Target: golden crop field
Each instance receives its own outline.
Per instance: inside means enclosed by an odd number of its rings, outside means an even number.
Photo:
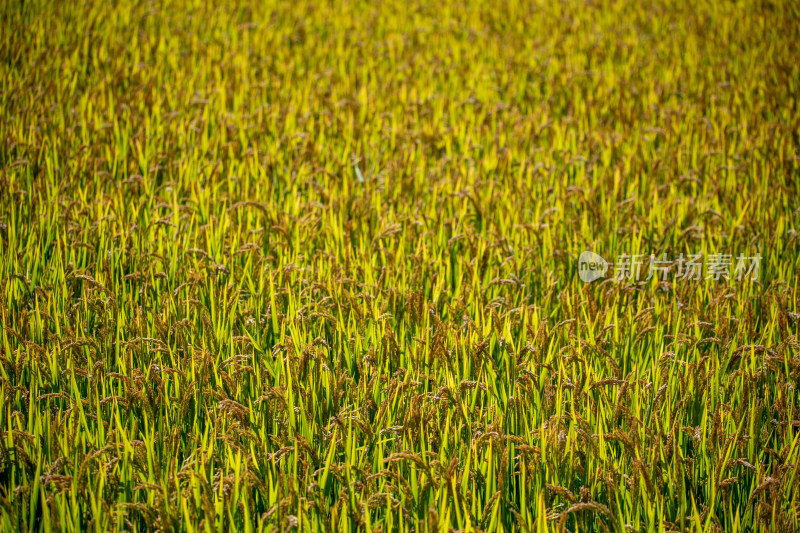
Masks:
[[[756,532],[800,532],[800,234],[800,3],[789,0],[710,1],[635,0],[420,2],[88,1],[0,0],[0,531],[321,532]]]

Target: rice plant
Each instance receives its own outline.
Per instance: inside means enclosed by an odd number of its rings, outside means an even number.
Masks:
[[[800,339],[800,112],[800,3],[786,0],[708,1],[546,0],[276,2],[175,0],[96,2],[0,1],[0,531],[322,531],[731,532],[800,530]],[[606,261],[604,276],[586,284],[579,256],[589,250]]]

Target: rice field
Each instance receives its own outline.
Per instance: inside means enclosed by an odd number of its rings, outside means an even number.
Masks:
[[[318,532],[800,532],[800,291],[800,3],[789,1],[570,0],[273,2],[0,0],[0,531]]]

